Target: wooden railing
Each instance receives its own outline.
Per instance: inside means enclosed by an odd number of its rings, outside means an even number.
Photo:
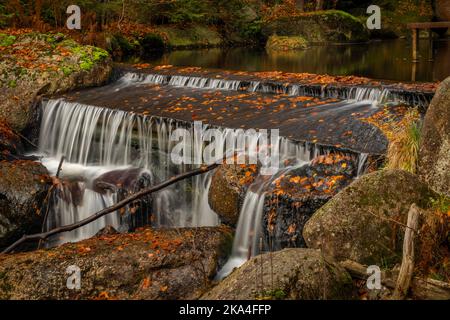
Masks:
[[[445,29],[450,28],[450,21],[446,22],[431,22],[415,23],[411,23],[407,24],[407,28],[412,29],[412,62],[419,62],[419,30],[423,29],[428,30],[429,50],[428,58],[431,62],[433,59],[433,32],[432,34],[433,29]]]

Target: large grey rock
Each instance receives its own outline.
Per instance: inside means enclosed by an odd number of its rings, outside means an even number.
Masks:
[[[204,295],[201,299],[222,300],[247,300],[261,298],[308,299],[353,299],[353,289],[351,277],[346,271],[332,260],[323,256],[319,250],[300,248],[298,249],[287,249],[254,257],[232,273]]]
[[[402,244],[404,231],[400,224],[405,225],[411,204],[415,203],[421,208],[430,207],[431,199],[437,195],[416,176],[408,172],[399,170],[382,170],[363,176],[348,186],[321,208],[314,213],[303,229],[303,236],[308,247],[320,249],[326,254],[334,257],[338,260],[350,259],[363,264],[389,265],[401,261]]]
[[[422,133],[419,155],[419,176],[432,187],[437,192],[450,196],[450,76],[440,84],[425,116]]]
[[[196,299],[205,291],[221,262],[225,258],[227,245],[230,241],[231,231],[225,227],[214,228],[178,229],[166,229],[162,230],[142,229],[135,233],[119,234],[105,234],[76,243],[68,243],[56,248],[16,254],[0,255],[0,299]],[[80,290],[67,288],[67,280],[70,274],[66,273],[70,265],[80,268],[81,274]]]

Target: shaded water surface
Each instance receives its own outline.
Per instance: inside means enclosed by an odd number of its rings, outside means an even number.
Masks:
[[[434,61],[428,61],[428,43],[425,39],[420,41],[420,49],[421,61],[415,65],[411,61],[411,45],[409,40],[399,40],[379,41],[363,44],[333,45],[327,46],[315,46],[305,50],[282,52],[268,52],[264,50],[252,48],[215,49],[201,50],[186,50],[169,52],[148,61],[157,64],[170,64],[176,66],[196,66],[208,68],[214,68],[249,71],[268,71],[303,72],[336,75],[352,75],[363,76],[376,79],[383,79],[401,81],[440,81],[450,75],[450,40],[434,40]]]

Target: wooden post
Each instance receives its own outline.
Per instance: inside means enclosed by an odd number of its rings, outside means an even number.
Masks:
[[[418,58],[419,52],[418,54],[419,42],[418,44],[419,38],[419,32],[417,28],[413,28],[412,31],[412,62],[414,63],[418,62]]]
[[[431,28],[428,30],[429,34],[428,32],[429,49],[429,61],[433,61],[434,50],[433,45],[433,34]]]
[[[412,204],[409,211],[407,221],[407,227],[405,233],[403,245],[403,255],[402,262],[396,284],[393,299],[403,299],[407,294],[408,290],[410,286],[413,275],[414,263],[414,242],[415,234],[418,230],[420,210],[415,204]]]

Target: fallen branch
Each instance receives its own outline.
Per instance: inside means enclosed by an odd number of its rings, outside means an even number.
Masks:
[[[34,240],[44,240],[51,236],[59,233],[71,231],[90,223],[107,214],[114,212],[123,207],[144,196],[160,190],[181,180],[201,174],[213,170],[221,164],[215,163],[210,165],[201,167],[196,169],[173,177],[155,186],[143,190],[134,194],[111,206],[101,210],[89,217],[78,222],[68,225],[56,228],[49,231],[31,235],[25,235],[1,252],[4,254],[9,253],[18,246],[27,241]]]
[[[414,250],[414,239],[415,235],[413,231],[418,229],[419,219],[420,212],[418,207],[414,204],[412,204],[409,211],[407,221],[407,225],[408,227],[405,231],[403,246],[403,253],[402,262],[397,280],[393,298],[399,300],[405,298],[409,289],[413,275],[414,267],[414,259],[415,255]]]
[[[450,284],[448,283],[428,278],[413,277],[411,283],[411,292],[414,298],[426,300],[450,300]],[[340,265],[347,270],[347,271],[354,279],[366,280],[369,276],[367,273],[367,266],[358,263],[350,260],[340,262]],[[398,272],[393,271],[389,272],[381,271],[381,282],[386,288],[395,289]]]

